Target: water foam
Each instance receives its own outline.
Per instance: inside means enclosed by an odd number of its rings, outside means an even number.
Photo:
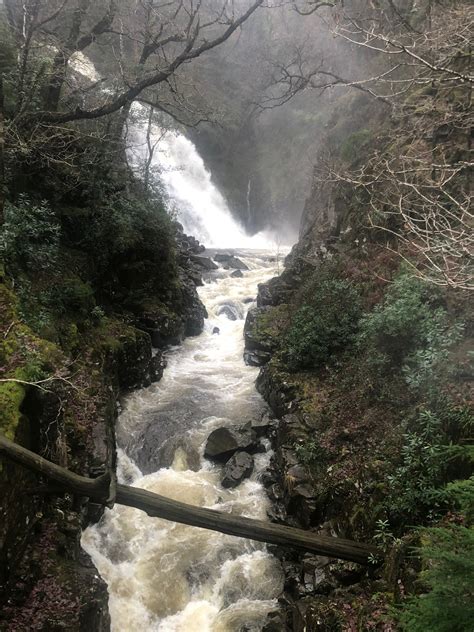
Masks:
[[[179,132],[165,130],[153,124],[150,131],[150,144],[155,147],[150,167],[152,175],[164,185],[170,213],[175,214],[183,226],[186,233],[194,236],[208,247],[270,249],[275,241],[268,233],[262,232],[252,236],[247,235],[245,230],[233,217],[225,199],[213,183],[210,174],[192,141]],[[147,108],[135,103],[133,107],[134,121],[129,124],[128,136],[130,143],[128,154],[130,161],[138,171],[142,170],[149,154],[147,138],[147,125],[143,122],[147,117]]]
[[[264,520],[270,503],[259,480],[260,472],[268,465],[269,454],[256,455],[254,474],[234,489],[223,489],[220,483],[221,469],[203,458],[203,448],[207,437],[212,430],[223,425],[241,424],[258,413],[264,405],[254,386],[257,370],[242,363],[242,329],[249,296],[255,295],[257,283],[274,275],[277,263],[269,253],[238,252],[250,269],[240,278],[232,278],[229,271],[219,269],[199,291],[210,315],[204,331],[200,336],[186,339],[181,347],[170,350],[167,369],[161,381],[129,395],[124,402],[117,428],[120,449],[118,453],[118,476],[121,481],[191,504]],[[282,589],[282,574],[277,560],[269,554],[263,544],[149,517],[138,510],[116,505],[112,511],[107,509],[101,522],[85,531],[82,542],[109,588],[112,628],[114,632],[130,632],[138,627],[145,632],[234,632],[243,629],[255,632],[262,629],[267,613],[276,607],[275,599]],[[164,414],[171,419],[169,440],[179,439],[179,444],[170,463],[145,476],[134,461],[151,428],[162,423]],[[239,307],[242,318],[232,321],[218,310],[226,300]],[[219,327],[220,335],[213,335],[213,327]]]

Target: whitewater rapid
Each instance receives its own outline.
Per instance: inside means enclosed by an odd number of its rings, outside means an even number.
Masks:
[[[236,489],[225,489],[220,485],[221,468],[202,458],[206,437],[216,427],[240,425],[259,416],[265,405],[254,385],[257,370],[243,364],[243,321],[259,283],[275,275],[278,263],[269,251],[238,251],[238,255],[250,268],[240,279],[222,268],[212,273],[199,293],[210,315],[200,336],[186,339],[182,345],[167,352],[168,366],[161,381],[131,394],[125,400],[118,421],[118,476],[120,481],[195,505],[217,509],[221,511],[265,520],[268,500],[259,479],[269,460],[269,453],[257,455],[254,474]],[[268,612],[276,608],[276,598],[282,590],[282,574],[278,561],[259,543],[149,517],[141,511],[116,505],[113,510],[107,510],[99,524],[88,528],[83,535],[82,544],[108,585],[110,599],[109,604],[113,632],[130,632],[138,628],[146,632],[256,632],[261,630]],[[153,471],[144,475],[135,462],[147,463],[142,451],[151,452],[147,442],[153,430],[162,428],[153,447]],[[224,305],[230,306],[238,318],[230,321],[222,311]],[[215,327],[219,328],[220,334],[212,334]]]

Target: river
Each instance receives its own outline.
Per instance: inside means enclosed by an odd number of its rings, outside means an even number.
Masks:
[[[215,187],[193,144],[181,134],[165,134],[155,129],[157,147],[154,162],[167,193],[171,213],[177,213],[186,231],[212,246],[238,247],[232,251],[250,268],[238,279],[222,267],[208,275],[198,293],[209,314],[202,335],[184,340],[183,345],[166,351],[168,365],[160,382],[134,392],[124,399],[117,424],[118,464],[119,481],[195,505],[265,520],[269,501],[258,478],[269,463],[270,453],[256,455],[253,475],[234,489],[224,489],[220,483],[222,469],[203,458],[203,451],[207,437],[214,428],[241,424],[260,416],[266,406],[254,386],[257,370],[243,363],[243,329],[246,313],[256,295],[257,284],[277,274],[279,263],[266,235],[249,237],[232,217],[223,197]],[[277,607],[276,598],[281,592],[283,579],[280,565],[263,544],[149,517],[141,511],[117,505],[111,510],[106,510],[101,522],[84,530],[82,542],[108,587],[113,632],[238,632],[259,632],[269,612]],[[137,167],[143,157],[143,123],[138,122],[131,132],[135,139],[129,160]]]

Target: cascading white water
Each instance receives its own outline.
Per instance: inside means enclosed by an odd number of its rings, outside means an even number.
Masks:
[[[135,392],[125,399],[117,427],[119,480],[189,503],[265,520],[268,500],[258,478],[268,463],[269,453],[257,455],[253,475],[234,489],[225,489],[220,485],[221,468],[203,459],[204,442],[212,430],[220,426],[240,425],[260,414],[265,405],[254,387],[256,369],[245,366],[242,359],[244,318],[259,283],[276,274],[278,263],[270,250],[241,250],[235,251],[250,269],[240,278],[231,277],[231,271],[221,268],[211,273],[199,294],[209,313],[204,332],[168,352],[168,366],[161,382]],[[101,521],[84,532],[82,543],[109,587],[109,603],[113,632],[130,632],[138,628],[145,632],[254,632],[261,630],[269,611],[276,608],[275,600],[282,588],[282,573],[278,562],[259,543],[149,517],[139,510],[118,506],[106,511]],[[194,146],[183,136],[172,134],[159,139],[154,161],[158,166],[171,202],[180,209],[179,218],[185,229],[209,244],[270,247],[264,236],[248,237],[232,218],[223,198],[215,188]],[[146,126],[136,124],[132,131],[136,141],[130,158],[137,168],[146,146]],[[237,320],[230,320],[221,308],[228,305]]]
[[[243,278],[232,278],[229,271],[221,269],[213,273],[214,279],[200,288],[200,295],[209,312],[204,332],[198,337],[187,339],[182,346],[170,351],[164,377],[159,383],[137,391],[126,399],[118,423],[118,438],[121,449],[118,456],[120,480],[186,502],[265,520],[268,501],[258,478],[268,461],[269,453],[257,455],[254,475],[235,489],[224,489],[220,484],[220,468],[205,460],[202,455],[206,438],[213,429],[225,425],[241,424],[259,414],[264,405],[254,386],[256,370],[242,363],[242,328],[248,297],[254,296],[257,283],[274,274],[275,264],[266,253],[238,252],[250,268]],[[282,579],[279,564],[261,544],[205,530],[150,518],[138,510],[117,506],[111,511],[107,510],[99,525],[88,528],[83,535],[83,543],[109,587],[112,627],[115,632],[128,632],[138,627],[147,632],[237,632],[241,630],[260,630],[268,612],[276,607],[274,600],[281,590]],[[146,437],[163,420],[164,430],[155,435],[153,447],[158,456],[154,472],[144,475],[128,455],[133,454],[137,461],[143,460],[142,451],[151,452]],[[243,318],[232,321],[219,312],[224,304],[230,304]],[[216,325],[220,330],[219,336],[211,333]]]
[[[183,135],[174,131],[167,131],[154,125],[151,125],[149,143],[147,141],[146,126],[146,108],[138,104],[133,105],[134,122],[129,125],[128,137],[130,141],[129,158],[139,172],[143,168],[149,149],[149,144],[153,147],[153,158],[150,170],[160,178],[168,196],[170,210],[182,224],[186,233],[194,236],[209,248],[269,248],[272,242],[270,235],[265,233],[249,236],[233,217],[223,196],[212,182],[210,174],[207,170],[193,143]]]

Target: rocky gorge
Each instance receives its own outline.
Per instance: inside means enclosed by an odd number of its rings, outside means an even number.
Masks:
[[[61,378],[46,391],[30,386],[21,404],[19,422],[13,436],[26,447],[47,454],[56,449],[52,440],[61,441],[64,461],[86,475],[96,477],[108,471],[115,471],[116,456],[115,429],[118,400],[123,394],[161,379],[166,364],[162,350],[171,344],[178,344],[187,336],[198,335],[203,329],[206,312],[195,289],[201,282],[202,266],[194,260],[203,249],[194,237],[185,235],[181,226],[175,223],[179,265],[180,296],[178,303],[161,310],[155,308],[138,313],[126,323],[116,322],[105,340],[96,334],[82,343],[84,359],[76,368],[81,390],[93,396],[93,406],[87,406],[80,415],[81,397],[77,387],[73,390]],[[107,587],[80,546],[83,527],[100,519],[104,507],[70,496],[54,496],[54,489],[40,488],[36,477],[13,465],[4,464],[1,474],[2,498],[1,524],[2,596],[0,630],[30,629],[59,630],[108,630],[110,626]],[[13,319],[8,338],[15,338],[15,312],[7,313],[2,317]],[[61,354],[50,351],[49,362],[60,366]],[[63,417],[69,410],[76,416],[63,430]],[[8,309],[8,302],[3,302],[2,309]],[[2,285],[5,300],[8,290]],[[24,502],[26,492],[29,500]]]

